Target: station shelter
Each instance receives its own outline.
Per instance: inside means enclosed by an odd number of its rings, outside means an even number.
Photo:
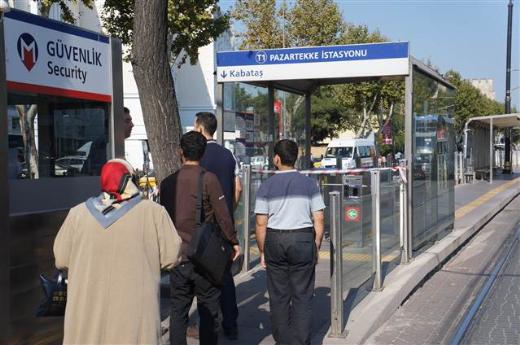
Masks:
[[[220,124],[217,135],[218,140],[233,151],[239,161],[264,170],[272,169],[273,146],[276,141],[283,138],[294,139],[299,145],[301,151],[298,167],[312,174],[311,139],[312,94],[322,86],[380,80],[399,80],[405,83],[405,95],[403,100],[404,136],[404,154],[408,185],[407,199],[408,207],[407,227],[413,236],[412,247],[416,250],[441,237],[454,227],[454,166],[455,136],[453,127],[454,87],[435,70],[410,55],[408,42],[384,43],[273,49],[217,52],[217,117]],[[254,210],[254,190],[246,206]],[[255,184],[260,184],[253,176],[248,187],[256,190]]]
[[[512,172],[512,167],[505,167],[505,142],[501,142],[497,131],[502,131],[502,136],[506,141],[505,131],[515,128],[520,128],[520,112],[513,114],[502,114],[469,118],[465,125],[464,136],[464,160],[462,166],[464,176],[464,180],[474,181],[478,178],[486,179],[491,183],[504,171]],[[515,159],[509,161],[518,163],[518,150],[515,150]]]
[[[63,318],[35,318],[36,310],[43,296],[39,278],[40,273],[52,277],[54,270],[53,241],[69,209],[73,206],[99,193],[99,176],[101,165],[112,157],[124,157],[123,99],[121,42],[116,39],[60,22],[12,9],[0,18],[0,135],[0,343],[42,343],[60,340]]]

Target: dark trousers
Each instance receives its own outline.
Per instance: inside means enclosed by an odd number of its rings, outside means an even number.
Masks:
[[[237,305],[235,285],[233,277],[229,268],[225,273],[223,281],[223,285],[221,289],[220,304],[222,312],[222,327],[225,333],[232,333],[237,331],[237,327],[238,309]]]
[[[197,296],[197,307],[199,312],[200,320],[199,336],[201,345],[214,345],[218,343],[218,324],[220,309],[219,301],[220,295],[220,290],[195,271],[193,264],[188,262],[181,264],[174,268],[171,274],[171,303],[170,326],[170,345],[187,345],[186,334],[188,323],[189,312],[194,296]]]
[[[314,290],[316,257],[317,251],[312,230],[305,232],[288,232],[268,230],[265,242],[265,257],[267,268],[267,287],[270,299],[270,313],[274,340],[279,344],[287,345],[302,344],[308,345],[311,341],[312,317],[312,303]]]

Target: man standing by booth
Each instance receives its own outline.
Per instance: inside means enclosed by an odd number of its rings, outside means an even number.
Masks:
[[[323,210],[325,206],[316,181],[299,173],[294,167],[298,156],[298,145],[293,141],[284,139],[277,142],[274,147],[274,164],[279,171],[263,183],[257,193],[255,209],[256,217],[256,237],[261,256],[261,263],[267,271],[267,285],[270,301],[270,310],[273,336],[277,344],[291,345],[300,344],[310,345],[312,324],[312,303],[315,279],[315,267],[323,236],[324,224]]]
[[[213,138],[217,128],[217,120],[214,114],[209,112],[200,112],[196,114],[194,125],[195,131],[200,132],[207,140],[208,144],[200,163],[202,167],[216,175],[221,185],[226,201],[231,218],[234,220],[234,211],[239,201],[242,190],[239,175],[238,177],[239,169],[235,158],[229,150],[219,145]],[[223,315],[222,326],[224,333],[229,339],[234,340],[238,339],[238,329],[237,325],[238,311],[236,296],[235,285],[230,269],[225,275],[220,299],[222,314]]]

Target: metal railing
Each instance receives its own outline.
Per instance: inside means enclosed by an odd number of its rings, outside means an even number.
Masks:
[[[372,237],[366,248],[372,248],[371,261],[372,291],[381,291],[384,287],[383,264],[389,265],[393,258],[400,259],[400,263],[408,263],[411,259],[411,241],[410,230],[407,226],[407,182],[405,169],[401,166],[398,176],[394,176],[388,169],[370,169],[370,190],[371,204],[370,224]],[[346,305],[349,293],[344,292],[349,280],[355,272],[359,272],[359,266],[347,270],[344,263],[350,265],[349,260],[359,260],[361,254],[345,250],[349,245],[349,241],[345,241],[345,234],[350,234],[344,227],[350,226],[343,221],[348,217],[342,203],[343,194],[338,191],[331,191],[329,195],[330,240],[331,272],[331,322],[330,337],[345,337],[345,313],[347,307],[352,309],[353,305]],[[393,249],[392,244],[383,245],[383,238],[392,240],[390,232],[394,231],[393,219],[398,219],[398,244],[400,255],[394,256],[390,253]],[[400,214],[395,217],[393,207],[398,206],[391,202],[395,196],[399,205],[396,211]]]
[[[412,255],[412,245],[411,232],[407,224],[407,197],[408,189],[405,170],[406,162],[398,169],[359,169],[355,171],[341,171],[316,173],[312,171],[309,176],[314,175],[328,202],[328,228],[330,237],[331,301],[331,328],[329,337],[345,337],[345,309],[354,307],[346,304],[350,289],[358,290],[363,284],[370,283],[372,291],[381,291],[384,287],[384,272],[388,272],[388,268],[383,269],[386,265],[410,262]],[[250,165],[244,165],[242,169],[243,193],[243,207],[240,212],[242,220],[241,237],[243,241],[244,255],[243,271],[249,270],[255,261],[257,252],[254,237],[254,221],[253,204],[257,190],[262,181],[270,176],[273,172],[252,170]]]

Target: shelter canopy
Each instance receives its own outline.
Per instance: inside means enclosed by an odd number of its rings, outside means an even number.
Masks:
[[[467,122],[467,124],[477,121],[491,126],[491,120],[493,127],[502,128],[520,127],[520,113],[515,113],[513,114],[494,115],[488,116],[476,117],[470,118]]]

